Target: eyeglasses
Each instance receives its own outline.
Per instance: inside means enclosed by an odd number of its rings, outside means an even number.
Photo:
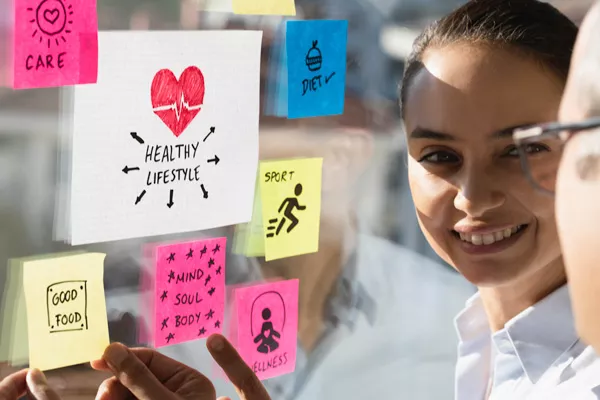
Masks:
[[[535,188],[548,195],[554,195],[557,172],[564,147],[568,140],[575,134],[584,131],[600,128],[600,118],[592,118],[576,123],[553,123],[534,125],[517,129],[513,133],[513,139],[519,155],[522,168],[525,174]]]

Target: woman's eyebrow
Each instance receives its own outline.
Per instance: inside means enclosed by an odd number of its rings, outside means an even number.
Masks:
[[[530,123],[525,123],[527,124],[522,124],[505,128],[499,131],[495,132],[490,135],[490,138],[495,139],[501,139],[512,138],[514,130],[532,126],[536,124]]]
[[[431,130],[418,127],[413,130],[409,136],[410,139],[429,139],[447,141],[452,141],[457,139],[450,134],[438,132]]]

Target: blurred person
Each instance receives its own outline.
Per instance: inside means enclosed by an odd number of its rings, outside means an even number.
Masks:
[[[560,109],[559,122],[532,126],[518,130],[514,134],[526,175],[536,189],[551,196],[556,195],[556,214],[560,241],[570,286],[577,330],[583,341],[592,345],[596,352],[600,351],[600,325],[597,314],[600,303],[600,275],[598,271],[598,244],[593,231],[600,221],[600,108],[600,48],[596,42],[600,32],[600,3],[596,2],[584,20],[573,56],[571,70]],[[523,149],[536,145],[545,150],[537,154],[527,154]],[[594,399],[600,398],[600,386],[588,394]],[[600,374],[598,367],[590,376],[590,380],[595,380]]]
[[[590,380],[587,373],[596,360],[589,347],[580,341],[575,329],[555,221],[553,199],[534,189],[522,173],[518,150],[510,138],[515,127],[552,121],[556,118],[567,77],[577,27],[550,5],[539,1],[472,0],[427,28],[416,40],[405,70],[401,92],[402,112],[407,134],[409,180],[420,226],[435,251],[479,289],[455,320],[459,339],[459,356],[456,368],[456,399],[481,399],[566,398],[556,394],[557,387],[569,393],[568,398],[581,398],[600,382],[600,373]],[[534,143],[522,149],[533,158],[547,151],[545,146]]]

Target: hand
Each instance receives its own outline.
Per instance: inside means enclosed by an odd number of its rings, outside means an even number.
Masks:
[[[60,400],[58,394],[49,386],[45,376],[42,372],[36,369],[23,369],[4,378],[0,383],[0,400],[18,400],[27,393],[30,400]]]
[[[121,344],[113,343],[106,349],[102,360],[92,362],[92,367],[99,370],[108,370],[114,373],[114,377],[108,379],[100,386],[96,400],[113,400],[129,398],[133,394],[138,400],[179,400],[183,399],[206,400],[215,400],[216,396],[215,389],[210,380],[197,371],[166,356],[154,350],[145,348],[129,349]],[[213,357],[223,369],[236,388],[242,400],[270,400],[268,393],[251,369],[247,366],[234,348],[220,335],[212,335],[207,342],[207,346]]]

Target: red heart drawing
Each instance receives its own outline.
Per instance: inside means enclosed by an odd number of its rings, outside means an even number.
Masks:
[[[173,72],[168,69],[163,69],[157,72],[152,82],[151,89],[151,99],[153,111],[165,124],[173,133],[178,138],[200,111],[204,98],[205,90],[204,77],[200,69],[194,66],[190,66],[184,70],[178,81]]]

